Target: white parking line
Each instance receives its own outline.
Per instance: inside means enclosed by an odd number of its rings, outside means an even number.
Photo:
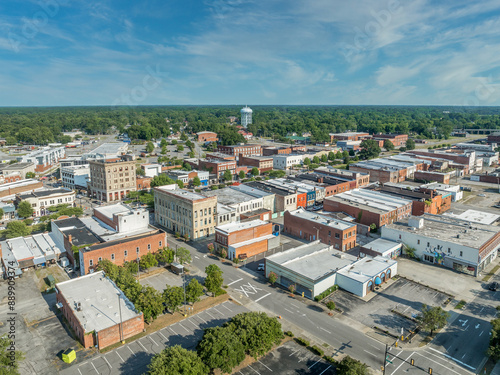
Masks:
[[[122,362],[124,362],[123,358],[121,356],[118,351],[115,351],[116,353],[119,357]]]
[[[324,371],[319,374],[320,375],[321,375],[325,372],[330,368],[331,368],[331,365],[327,367]]]
[[[229,286],[242,280],[243,280],[243,278],[239,278],[241,279],[238,279],[226,285],[228,285]]]
[[[215,317],[208,312],[208,310],[203,311],[208,314],[212,319],[217,319]]]
[[[195,325],[191,320],[187,319],[188,322],[192,324],[195,328],[196,329],[199,327]]]
[[[232,310],[228,308],[225,304],[223,304],[221,305],[229,311],[232,312]]]
[[[257,361],[260,363],[270,371],[272,372],[272,370],[267,366],[259,360]]]
[[[254,301],[257,302],[270,295],[272,294],[270,293],[267,294],[261,297]]]
[[[391,374],[392,375],[397,372],[402,365],[407,362],[410,357],[414,354],[416,353],[414,352],[410,354],[407,359],[398,366]]]
[[[321,361],[319,360],[317,361],[307,368],[310,369],[318,363]]]
[[[112,367],[106,358],[106,357],[103,356],[102,358],[104,359],[110,368],[112,368]]]
[[[131,352],[135,357],[135,354],[129,346],[126,347],[131,351]]]
[[[167,341],[168,341],[167,337],[162,334],[161,331],[158,331],[158,332],[163,338],[164,339]]]
[[[99,373],[95,366],[91,361],[90,363],[96,372],[98,375]]]
[[[151,336],[148,336],[148,337],[154,344],[158,346],[158,345],[153,339]]]
[[[166,327],[169,329],[176,335],[178,334],[170,327]]]
[[[295,351],[290,354],[289,356],[291,356],[298,352],[300,349],[299,349]]]
[[[147,350],[145,346],[138,340],[137,341],[142,348],[147,352]]]
[[[219,314],[224,316],[224,314],[215,307],[212,308],[219,313]]]
[[[185,331],[189,333],[190,331],[180,323],[179,324]]]
[[[199,314],[195,315],[195,317],[199,318],[201,321],[202,319],[202,322],[206,324],[207,323],[204,319],[199,316]]]
[[[79,369],[78,367],[77,369],[80,375],[83,375]]]
[[[252,367],[249,365],[247,366],[254,371],[256,373],[260,375],[262,375]]]

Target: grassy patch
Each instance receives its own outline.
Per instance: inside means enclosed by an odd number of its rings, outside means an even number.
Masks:
[[[38,288],[40,292],[43,292],[50,287],[46,282],[46,278],[50,273],[54,278],[56,283],[64,281],[69,280],[69,277],[63,269],[55,265],[46,268],[42,268],[35,270],[36,282]]]
[[[493,275],[500,269],[500,264],[498,264],[487,274],[483,277],[482,281],[487,282],[488,282]]]
[[[461,309],[466,305],[466,301],[464,300],[460,300],[462,301],[459,301],[455,307],[455,309]]]

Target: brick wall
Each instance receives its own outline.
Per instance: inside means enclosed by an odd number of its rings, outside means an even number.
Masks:
[[[115,230],[117,230],[117,224],[111,219],[110,219],[97,210],[94,210],[93,213],[94,216],[98,219],[102,221],[106,224],[111,227]]]
[[[98,332],[98,343],[99,349],[102,349],[120,341],[120,324],[105,329]],[[144,330],[144,324],[143,313],[141,315],[128,320],[122,323],[122,339],[124,340],[138,334]]]
[[[216,142],[217,140],[217,133],[210,132],[206,132],[208,133],[198,134],[198,142]]]
[[[137,177],[136,180],[136,189],[139,190],[147,190],[151,188],[151,182],[152,178],[150,177]]]
[[[250,257],[267,251],[268,249],[268,240],[267,239],[237,248],[235,252],[235,257],[238,258],[242,255],[246,255],[246,257]]]
[[[357,207],[346,204],[339,202],[329,200],[325,200],[323,207],[325,211],[338,212],[344,212],[353,217],[362,224],[368,225],[368,226],[374,223],[379,227],[386,224],[381,218],[380,214],[368,211],[364,211]],[[361,216],[361,220],[358,220],[358,216],[360,212],[363,212]]]
[[[365,173],[369,173],[369,181],[374,182],[378,181],[383,183],[390,182],[398,182],[399,177],[399,173],[397,171],[395,172],[380,170],[366,169],[362,167],[358,166],[351,165],[349,170],[356,171]]]
[[[307,205],[307,193],[303,193],[301,194],[297,194],[297,207],[304,207],[304,209]]]
[[[440,173],[424,172],[416,171],[414,174],[414,179],[420,180],[433,181],[434,181],[445,184],[449,184],[450,180],[450,174]]]
[[[43,182],[39,181],[35,183],[23,186],[16,187],[3,190],[0,191],[0,197],[4,197],[6,196],[18,194],[32,191],[43,187]]]
[[[73,311],[60,291],[57,291],[56,296],[56,301],[62,304],[62,312],[68,323],[75,333],[78,339],[82,344],[85,348],[89,348],[95,346],[95,340],[93,334],[89,334],[85,335],[84,328],[76,317]]]

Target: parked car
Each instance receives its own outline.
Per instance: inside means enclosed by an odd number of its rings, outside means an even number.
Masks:
[[[265,269],[265,265],[261,263],[262,264],[258,264],[257,271],[264,271]]]
[[[493,291],[497,291],[498,287],[499,287],[499,283],[497,282],[492,282],[489,286],[489,290]]]

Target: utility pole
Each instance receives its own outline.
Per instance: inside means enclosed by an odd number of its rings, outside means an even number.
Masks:
[[[120,319],[120,340],[123,344],[123,325],[122,318],[121,307],[120,298],[120,294],[118,294],[118,303]]]
[[[387,358],[388,349],[388,345],[386,343],[384,358],[383,371],[383,375],[385,375],[386,366]]]
[[[185,278],[185,273],[183,268],[183,281],[184,297],[184,314],[185,318],[187,316],[186,311],[186,295]]]

